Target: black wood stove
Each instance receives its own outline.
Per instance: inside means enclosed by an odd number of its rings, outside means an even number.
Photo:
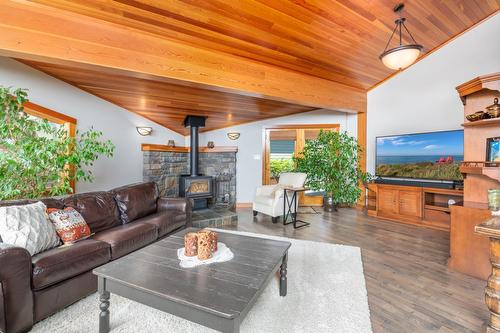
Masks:
[[[214,177],[208,176],[200,175],[198,171],[199,159],[199,142],[198,135],[199,127],[204,127],[205,123],[206,117],[196,116],[187,116],[184,121],[184,126],[190,128],[190,175],[181,175],[179,182],[179,195],[193,200],[193,210],[208,208],[208,202],[214,195]]]

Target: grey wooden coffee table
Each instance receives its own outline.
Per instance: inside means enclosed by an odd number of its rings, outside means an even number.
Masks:
[[[280,296],[287,296],[287,252],[291,244],[287,242],[264,239],[220,232],[219,241],[224,243],[234,252],[234,257],[231,261],[189,268],[180,268],[176,249],[183,247],[184,233],[197,230],[189,227],[128,255],[94,269],[93,273],[98,276],[98,289],[100,296],[99,333],[105,333],[110,331],[110,292],[222,332],[239,332],[240,324],[268,283],[279,269],[280,273]],[[130,313],[130,320],[134,320],[134,314]]]

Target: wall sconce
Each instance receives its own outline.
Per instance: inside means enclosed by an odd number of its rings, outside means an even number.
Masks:
[[[142,136],[147,136],[151,135],[152,131],[153,131],[152,127],[136,127],[137,132]]]
[[[213,141],[208,141],[207,146],[207,147],[211,149],[215,147],[215,145]]]
[[[228,138],[232,140],[236,140],[240,137],[240,133],[238,132],[231,132],[227,133]]]
[[[170,147],[175,147],[175,141],[173,140],[168,140],[167,146]]]

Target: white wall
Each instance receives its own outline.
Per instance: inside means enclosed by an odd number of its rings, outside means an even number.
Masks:
[[[174,139],[178,145],[184,145],[184,137],[174,132],[94,96],[25,65],[11,59],[0,57],[0,85],[29,89],[29,100],[35,103],[77,119],[77,127],[81,132],[93,126],[97,130],[102,131],[105,139],[110,139],[116,146],[113,158],[99,158],[92,169],[95,179],[93,183],[78,183],[76,188],[77,192],[84,192],[98,190],[108,190],[114,187],[135,182],[142,181],[142,165],[143,161],[140,143],[151,143],[166,144],[168,139]],[[142,137],[136,131],[136,126],[149,126],[154,128],[152,136]]]
[[[237,202],[244,203],[252,202],[255,192],[256,187],[262,185],[262,162],[261,158],[263,146],[263,129],[272,125],[293,124],[340,124],[340,129],[348,132],[353,136],[357,136],[357,122],[355,114],[349,114],[341,112],[325,110],[319,110],[310,112],[289,116],[265,120],[203,133],[200,134],[200,145],[204,146],[209,141],[213,141],[216,146],[238,146],[237,161]],[[230,140],[227,136],[227,132],[240,132],[242,136],[237,140]],[[186,137],[187,145],[189,144],[189,137]]]
[[[375,136],[444,130],[460,129],[463,122],[463,106],[454,87],[478,76],[500,71],[500,13],[472,29],[417,63],[369,92],[368,97],[367,130],[367,166],[369,171],[373,172],[375,164]]]

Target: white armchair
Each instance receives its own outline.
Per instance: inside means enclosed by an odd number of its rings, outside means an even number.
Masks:
[[[277,222],[279,216],[283,215],[283,187],[293,187],[298,188],[303,187],[307,176],[305,173],[282,173],[279,179],[279,183],[275,185],[264,185],[257,188],[255,198],[253,204],[253,215],[257,216],[258,212],[271,216],[273,224]],[[292,213],[296,213],[296,207],[292,207]]]

